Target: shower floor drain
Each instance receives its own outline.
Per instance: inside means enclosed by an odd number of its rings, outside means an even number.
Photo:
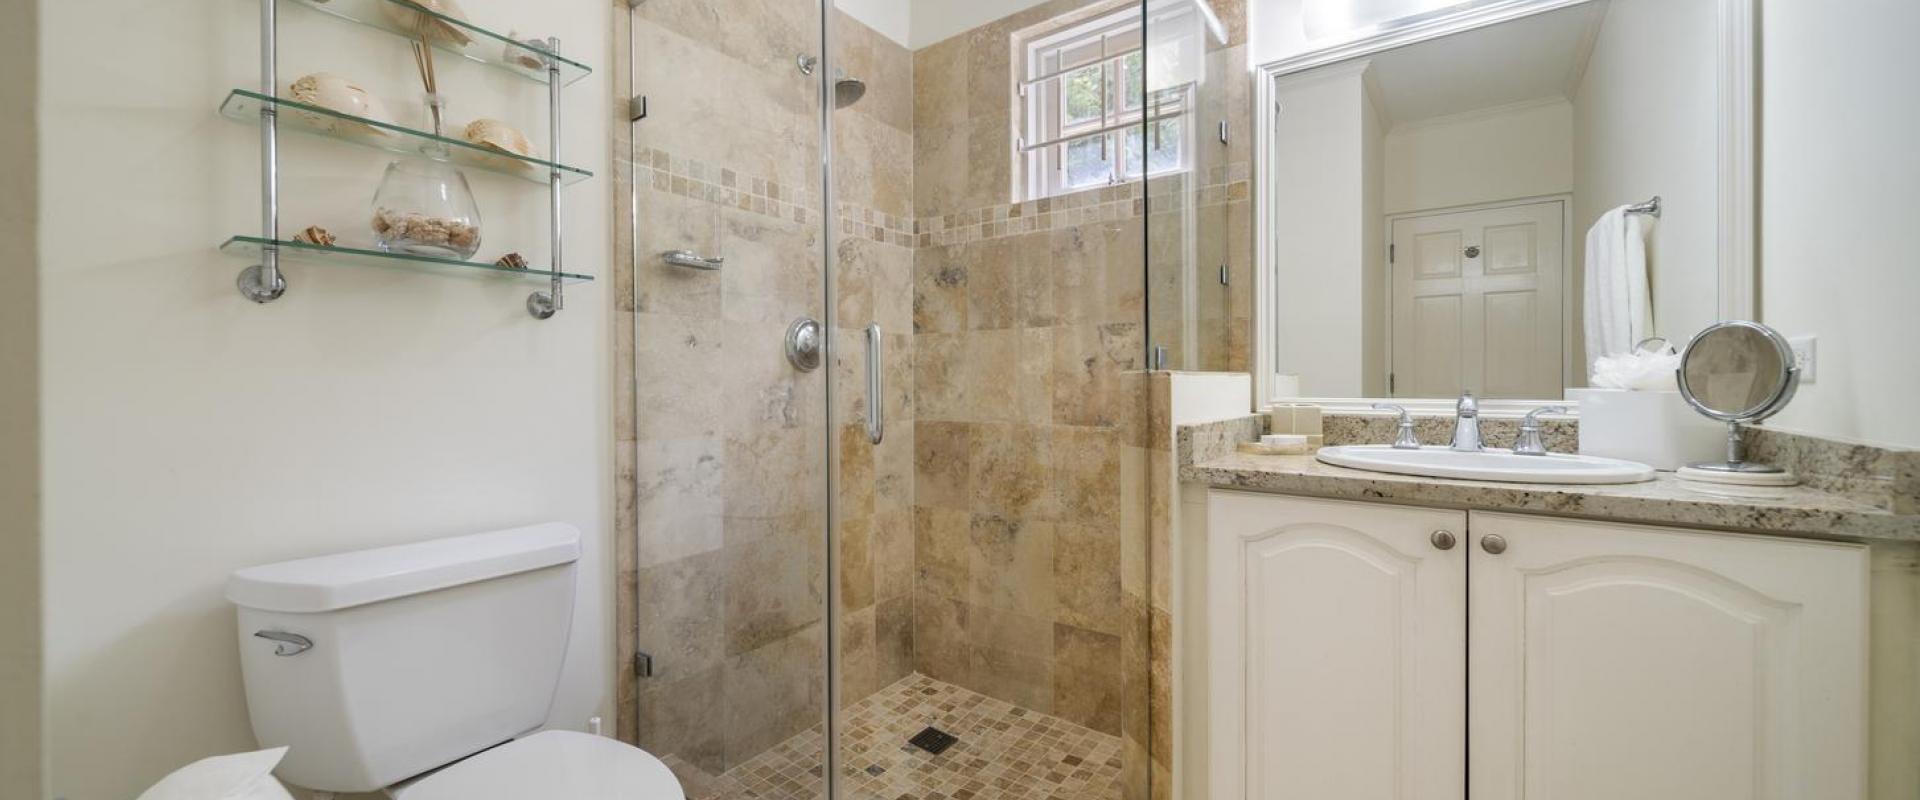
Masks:
[[[932,754],[939,755],[959,741],[957,737],[933,727],[927,727],[909,739],[908,744]]]

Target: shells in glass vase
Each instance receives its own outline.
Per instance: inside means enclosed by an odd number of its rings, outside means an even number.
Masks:
[[[446,162],[425,158],[410,158],[390,162],[374,200],[371,226],[377,246],[386,251],[441,258],[468,259],[478,250],[481,240],[481,220],[479,211],[463,172]]]

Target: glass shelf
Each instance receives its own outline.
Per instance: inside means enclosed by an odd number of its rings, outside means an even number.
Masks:
[[[551,53],[544,45],[533,45],[531,35],[522,36],[529,41],[521,41],[439,13],[403,0],[295,0],[300,4],[339,18],[385,31],[411,40],[418,38],[422,29],[439,31],[428,37],[435,48],[477,62],[497,67],[541,83],[548,82],[547,59],[552,58],[560,66],[562,84],[571,84],[590,74],[591,69],[585,65]]]
[[[221,114],[236,121],[258,123],[262,106],[276,107],[281,127],[337,139],[405,155],[424,155],[447,160],[459,165],[516,177],[545,185],[551,170],[559,170],[563,186],[593,177],[590,171],[542,159],[523,156],[470,143],[466,141],[343,113],[317,106],[236,88],[221,105]]]
[[[469,271],[480,271],[472,274],[490,273],[538,279],[544,281],[550,280],[556,273],[550,270],[531,268],[523,269],[504,267],[493,264],[412,255],[345,246],[323,246],[285,240],[272,240],[251,236],[234,236],[221,245],[220,250],[224,254],[258,259],[264,247],[277,246],[283,258],[399,268],[421,271],[425,268],[446,269],[452,274]],[[592,275],[557,272],[564,282],[588,282],[594,280]]]

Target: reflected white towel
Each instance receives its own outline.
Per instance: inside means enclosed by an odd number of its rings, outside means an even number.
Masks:
[[[1627,213],[1625,205],[1604,213],[1588,232],[1586,240],[1584,295],[1586,357],[1589,373],[1600,356],[1630,353],[1638,342],[1652,335],[1653,326],[1646,258],[1645,226],[1641,215]]]

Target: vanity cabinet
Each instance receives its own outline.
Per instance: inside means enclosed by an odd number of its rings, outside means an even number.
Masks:
[[[1501,800],[1857,798],[1865,796],[1868,560],[1864,546],[1621,524],[1213,491],[1208,508],[1209,782],[1212,800],[1326,797]]]

